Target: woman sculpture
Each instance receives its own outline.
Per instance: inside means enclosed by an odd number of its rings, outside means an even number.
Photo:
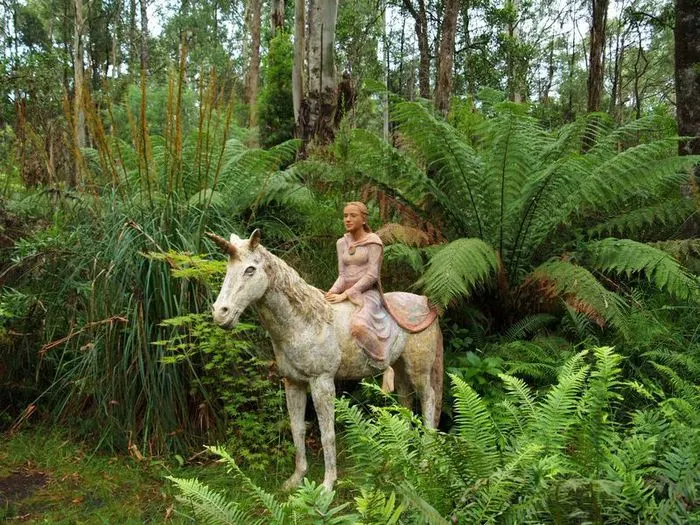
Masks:
[[[419,332],[432,323],[436,316],[435,309],[424,309],[418,313],[412,305],[394,304],[390,306],[385,300],[381,286],[380,273],[383,256],[383,243],[379,236],[372,231],[368,224],[368,208],[361,202],[348,202],[344,208],[343,216],[346,234],[337,241],[337,248],[339,275],[337,280],[325,295],[327,301],[334,303],[350,300],[356,307],[351,322],[351,335],[359,345],[379,366],[383,367],[388,349],[394,341],[399,326],[413,333]],[[410,312],[403,308],[414,308]]]

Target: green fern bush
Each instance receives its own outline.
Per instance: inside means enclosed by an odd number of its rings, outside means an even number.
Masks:
[[[647,409],[623,415],[619,414],[624,386],[620,373],[621,357],[605,346],[574,355],[559,369],[558,382],[545,392],[536,395],[519,377],[501,374],[501,380],[507,395],[498,403],[488,404],[462,379],[453,376],[455,426],[449,434],[425,430],[409,412],[394,407],[374,408],[370,419],[344,399],[338,402],[338,417],[345,427],[345,440],[350,448],[352,483],[367,490],[401,493],[412,521],[431,523],[566,523],[575,522],[606,523],[692,523],[700,518],[698,486],[700,453],[697,415],[691,420],[669,400]]]
[[[401,205],[396,209],[413,209],[413,216],[425,217],[449,242],[432,251],[408,246],[397,255],[416,260],[428,254],[429,261],[418,283],[435,303],[444,307],[461,298],[477,297],[502,330],[531,313],[575,310],[600,326],[623,326],[626,304],[618,287],[609,288],[613,278],[644,280],[679,300],[700,300],[700,280],[678,261],[670,245],[654,242],[665,238],[695,210],[694,202],[680,197],[679,186],[700,158],[677,156],[677,139],[658,130],[669,128],[657,117],[648,117],[614,128],[598,117],[579,121],[547,133],[536,120],[524,114],[523,107],[507,103],[496,105],[494,116],[474,121],[464,129],[451,126],[418,103],[400,102],[394,106],[393,117],[398,124],[398,147],[390,146],[371,133],[357,129],[347,147],[347,164],[355,169],[355,177],[391,194]],[[583,153],[581,146],[585,131],[596,125],[596,144]],[[621,238],[600,238],[613,233]]]

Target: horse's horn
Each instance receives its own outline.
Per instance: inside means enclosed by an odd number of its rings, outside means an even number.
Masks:
[[[236,257],[236,247],[225,239],[213,233],[209,232],[205,232],[205,235],[211,239],[222,251],[232,257]]]
[[[251,235],[249,239],[249,246],[251,250],[255,249],[259,244],[261,237],[261,230],[259,229],[255,229]]]

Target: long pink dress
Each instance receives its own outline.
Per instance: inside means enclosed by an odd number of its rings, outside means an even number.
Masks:
[[[345,292],[349,300],[358,307],[352,316],[351,327],[354,335],[365,330],[375,335],[381,347],[378,352],[381,356],[385,356],[398,332],[397,325],[411,332],[419,332],[431,324],[437,315],[435,310],[429,306],[426,297],[405,293],[394,293],[384,296],[381,285],[380,273],[383,256],[383,243],[375,233],[369,233],[362,241],[354,242],[351,234],[347,233],[337,241],[339,277],[328,292],[336,294]],[[370,348],[365,348],[371,356],[375,353]],[[358,343],[364,347],[362,339],[358,337]]]

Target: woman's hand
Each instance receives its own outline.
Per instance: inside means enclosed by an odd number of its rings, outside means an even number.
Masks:
[[[334,294],[329,292],[325,294],[325,296],[326,300],[331,303],[339,303],[344,301],[348,298],[346,293],[336,294]]]

